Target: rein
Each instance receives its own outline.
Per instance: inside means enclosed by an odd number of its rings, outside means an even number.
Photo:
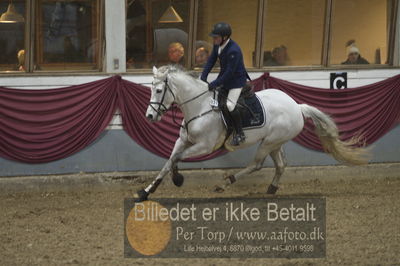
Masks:
[[[207,114],[212,112],[214,110],[212,109],[209,110],[198,115],[190,119],[186,122],[185,121],[184,127],[181,125],[179,126],[183,128],[184,128],[189,132],[188,125],[193,121]],[[209,91],[207,90],[198,95],[178,105],[180,107],[204,95]],[[174,116],[173,117],[174,119]]]
[[[150,102],[150,105],[153,110],[160,116],[161,116],[169,109],[163,104],[166,94],[166,92],[169,91],[172,95],[175,102],[176,98],[175,95],[171,89],[168,84],[168,77],[167,77],[164,82],[165,82],[165,87],[166,89],[164,91],[160,102]],[[157,104],[158,106],[157,110],[153,105],[153,104]],[[163,109],[160,108],[162,107]]]
[[[202,96],[208,92],[208,90],[205,91],[198,95],[178,105],[181,106],[182,106]]]
[[[204,95],[209,91],[205,89],[205,91],[188,100],[184,101],[183,103],[171,106],[173,122],[178,125],[178,126],[187,130],[188,132],[188,127],[189,123],[213,111],[213,109],[211,109],[196,116],[192,118],[187,122],[185,122],[183,126],[176,121],[176,111],[177,107],[180,107],[186,104],[195,100]],[[150,105],[153,110],[160,116],[161,116],[166,112],[167,112],[169,108],[168,108],[164,105],[164,101],[166,94],[168,90],[174,98],[173,102],[176,102],[176,97],[169,85],[168,82],[168,77],[164,80],[165,85],[165,89],[160,102],[150,102]],[[158,106],[157,110],[153,105],[154,104],[158,105]]]

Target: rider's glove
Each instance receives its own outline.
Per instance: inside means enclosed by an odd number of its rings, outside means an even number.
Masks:
[[[208,85],[209,91],[214,91],[216,88],[215,84],[214,86],[213,83],[209,83]]]

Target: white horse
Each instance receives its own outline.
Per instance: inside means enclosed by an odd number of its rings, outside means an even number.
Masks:
[[[170,107],[175,102],[181,110],[184,117],[180,133],[169,159],[153,182],[146,188],[138,191],[139,200],[146,200],[149,194],[154,192],[166,174],[170,172],[175,185],[181,186],[183,182],[183,176],[179,174],[176,165],[181,160],[192,157],[208,154],[218,149],[224,145],[229,150],[241,149],[259,143],[254,161],[246,168],[234,175],[225,178],[223,185],[217,187],[217,191],[221,191],[241,177],[262,168],[264,162],[267,156],[271,155],[276,169],[274,178],[266,193],[273,194],[277,191],[280,178],[284,171],[286,164],[283,154],[282,145],[295,137],[302,131],[304,124],[304,118],[311,118],[316,127],[316,131],[326,152],[330,154],[338,161],[354,165],[367,163],[368,149],[352,147],[359,141],[358,137],[346,142],[340,140],[336,125],[330,117],[317,109],[306,104],[298,104],[290,97],[282,91],[274,89],[263,90],[256,93],[266,110],[266,123],[260,128],[245,130],[246,140],[239,146],[230,146],[230,139],[226,140],[227,131],[221,118],[219,111],[215,111],[210,104],[214,94],[208,91],[207,83],[195,78],[179,68],[171,65],[158,68],[153,67],[154,79],[151,90],[151,98],[146,114],[147,119],[153,122],[160,120],[162,116]]]

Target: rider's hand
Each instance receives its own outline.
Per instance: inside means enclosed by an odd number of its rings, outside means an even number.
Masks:
[[[215,84],[214,86],[213,83],[209,83],[208,85],[209,91],[214,91],[216,88]]]

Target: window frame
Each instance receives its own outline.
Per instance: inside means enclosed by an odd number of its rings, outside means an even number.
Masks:
[[[195,66],[195,57],[196,47],[195,43],[197,39],[198,22],[199,6],[199,0],[187,0],[191,2],[190,4],[190,12],[194,12],[189,14],[191,18],[189,28],[191,30],[188,35],[189,35],[189,41],[188,45],[190,49],[189,50],[187,65],[189,69],[197,71],[201,71],[203,69]],[[255,66],[249,66],[245,68],[252,72],[258,72],[263,69],[260,65],[260,56],[257,54],[262,54],[261,50],[263,43],[263,24],[264,26],[263,20],[265,12],[264,5],[264,0],[258,0],[258,7],[256,21],[256,34],[254,52],[255,50]],[[219,69],[219,66],[214,68]]]
[[[394,50],[396,38],[396,32],[398,24],[397,20],[400,15],[399,6],[399,0],[393,0],[392,3],[390,18],[391,23],[390,24],[388,46],[388,64],[376,65],[377,64],[363,65],[334,65],[330,64],[330,53],[332,33],[333,5],[335,0],[325,0],[325,17],[322,47],[321,64],[320,66],[285,66],[279,67],[261,66],[260,70],[267,71],[299,71],[322,70],[340,70],[347,69],[352,70],[361,69],[388,69],[399,68],[400,66],[399,62],[394,62]],[[266,11],[266,2],[269,0],[260,0],[264,6],[264,15]],[[264,30],[266,21],[264,17],[261,27]],[[263,62],[263,54],[261,50],[260,60]],[[397,38],[400,43],[400,35]]]
[[[189,3],[188,40],[187,44],[187,48],[185,51],[185,63],[188,69],[193,69],[192,58],[194,54],[193,47],[195,46],[193,45],[195,38],[195,28],[197,27],[197,23],[195,26],[195,19],[197,19],[197,12],[198,0],[187,0]],[[147,46],[152,48],[154,43],[154,26],[152,23],[152,16],[147,14],[152,14],[153,2],[152,0],[146,0],[145,3],[146,3],[145,7],[147,11],[146,20],[146,40]],[[141,69],[133,68],[126,68],[126,73],[130,74],[133,73],[141,74],[144,73],[152,72],[152,66],[149,66],[149,68],[139,68]],[[128,4],[129,0],[123,0],[125,4],[125,21],[127,20],[128,10]],[[146,54],[145,56],[146,60],[150,60],[150,53],[146,47]],[[166,49],[169,47],[165,47]]]
[[[5,74],[18,75],[22,75],[27,73],[27,63],[29,54],[28,53],[27,45],[29,44],[28,39],[29,32],[27,24],[25,24],[24,29],[24,43],[25,57],[24,68],[26,69],[25,71],[13,70],[4,70],[0,71],[0,76]],[[30,5],[29,7],[30,1],[28,0],[24,0],[25,2],[25,22],[23,23],[27,23],[28,16],[30,13]],[[1,16],[1,12],[0,14]]]
[[[367,65],[330,65],[330,52],[332,32],[333,5],[335,0],[325,0],[325,11],[324,28],[321,53],[321,65],[317,66],[284,66],[280,67],[270,66],[264,66],[262,65],[264,55],[263,51],[265,42],[264,29],[266,25],[266,18],[267,0],[258,0],[258,7],[256,27],[255,54],[255,65],[246,67],[249,72],[282,71],[314,71],[353,69],[391,69],[400,67],[399,63],[394,61],[394,50],[396,38],[400,43],[400,36],[395,36],[398,25],[397,20],[400,15],[398,12],[399,0],[393,0],[391,10],[389,37],[388,46],[388,54],[389,64],[385,65],[377,65],[373,64]],[[194,67],[195,63],[195,41],[197,37],[198,18],[199,8],[199,0],[188,0],[190,4],[188,43],[188,55],[186,59],[187,68],[200,72],[202,68]],[[127,73],[147,73],[150,69],[127,69]],[[217,70],[212,71],[216,72]]]
[[[388,34],[389,34],[388,45],[387,58],[388,64],[379,64],[357,65],[346,65],[330,64],[330,52],[332,33],[333,6],[335,0],[326,0],[326,10],[324,40],[324,46],[323,50],[324,54],[322,56],[323,61],[322,70],[340,70],[347,69],[351,70],[376,69],[391,69],[400,67],[400,62],[394,62],[394,51],[396,39],[400,43],[400,36],[396,36],[396,32],[398,24],[397,20],[400,15],[399,4],[399,0],[395,0],[391,1],[391,14],[388,14],[390,22]]]
[[[104,0],[97,0],[97,12],[99,16],[93,19],[97,20],[97,25],[96,29],[93,29],[98,37],[98,48],[94,56],[97,64],[95,69],[86,69],[76,70],[72,69],[68,70],[58,70],[60,69],[53,70],[49,69],[43,70],[35,70],[35,56],[39,51],[39,44],[35,43],[39,32],[36,22],[39,18],[39,14],[36,13],[41,0],[25,0],[26,11],[25,16],[25,71],[5,71],[0,72],[0,76],[9,75],[32,75],[42,73],[44,74],[49,73],[66,74],[70,75],[71,73],[78,74],[101,73],[103,72],[104,66],[103,62],[104,56],[104,22]],[[81,65],[86,63],[71,63],[71,65]]]
[[[92,34],[96,36],[98,40],[98,45],[97,50],[94,54],[94,63],[81,63],[77,62],[63,63],[43,63],[44,56],[43,55],[43,39],[41,34],[43,34],[40,28],[42,19],[41,12],[39,11],[41,3],[48,1],[49,2],[58,2],[55,0],[34,0],[33,13],[33,20],[29,20],[32,25],[34,34],[33,39],[31,39],[31,42],[34,46],[34,50],[30,51],[33,55],[33,56],[29,70],[33,72],[100,72],[103,67],[101,63],[102,61],[102,49],[101,45],[103,36],[102,35],[101,25],[102,17],[102,11],[103,1],[99,0],[90,0],[92,1],[96,1],[96,14],[99,14],[99,16],[95,16],[93,15],[91,19],[94,25],[97,25],[91,29]],[[62,65],[66,65],[79,68],[79,66],[83,66],[83,69],[67,69],[61,70],[57,69],[53,70],[51,69],[47,69],[48,67],[55,66],[59,66]],[[36,64],[47,68],[46,69],[47,70],[34,69]],[[85,68],[94,65],[95,65],[94,69]],[[80,2],[86,1],[84,0],[74,0]],[[36,61],[34,60],[36,55]]]
[[[247,66],[248,72],[283,71],[312,71],[349,70],[393,69],[400,68],[400,60],[396,56],[396,47],[400,45],[400,24],[398,20],[400,19],[400,7],[399,0],[392,0],[391,5],[388,46],[388,65],[329,65],[332,31],[332,20],[333,12],[332,8],[335,0],[325,0],[325,11],[324,30],[322,43],[321,66],[285,66],[279,67],[263,66],[263,50],[265,41],[264,30],[266,22],[266,16],[267,0],[258,0],[258,9],[256,21],[255,58],[255,66]],[[0,72],[0,76],[11,75],[43,75],[56,73],[62,75],[73,75],[107,74],[105,64],[105,60],[106,56],[105,51],[105,0],[97,0],[98,15],[98,50],[95,55],[98,59],[96,69],[74,70],[34,70],[34,63],[35,53],[37,48],[35,43],[36,27],[35,22],[37,18],[36,9],[39,0],[25,0],[26,5],[25,48],[25,67],[26,71],[5,71]],[[201,68],[195,68],[195,42],[197,35],[199,4],[199,0],[187,0],[189,3],[189,20],[188,45],[186,61],[187,67],[189,69],[201,71]],[[126,69],[125,74],[147,74],[151,73],[151,68],[143,68],[141,69]]]

